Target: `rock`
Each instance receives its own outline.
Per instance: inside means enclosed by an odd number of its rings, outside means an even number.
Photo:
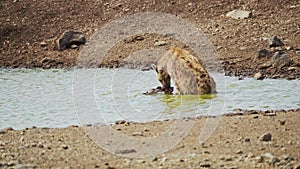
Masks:
[[[260,59],[261,58],[270,57],[271,56],[271,52],[269,50],[265,49],[261,49],[258,51],[258,56],[256,57]]]
[[[264,78],[264,76],[259,72],[254,75],[254,79],[259,80],[263,80]]]
[[[68,148],[68,146],[66,145],[61,145],[61,148],[65,150],[69,149]]]
[[[228,17],[230,17],[234,19],[244,19],[248,18],[252,16],[252,12],[244,10],[234,10],[229,12],[225,15]]]
[[[59,39],[57,41],[58,50],[62,51],[63,50],[70,48],[71,48],[72,45],[78,45],[76,46],[82,45],[86,43],[86,39],[83,34],[84,33],[72,31],[68,31],[64,33],[63,33]]]
[[[261,66],[259,67],[262,69],[266,69],[270,67],[271,67],[273,62],[269,61],[265,63]]]
[[[279,52],[275,52],[272,58],[272,66],[280,69],[281,68],[287,66],[289,66],[291,63],[291,59],[286,55],[285,54],[283,51],[277,51]]]
[[[208,163],[200,163],[199,166],[203,168],[210,168],[212,166]]]
[[[156,42],[155,40],[154,46],[163,46],[167,44],[167,42],[158,40]]]
[[[289,67],[288,69],[289,71],[293,71],[297,69],[297,67]]]
[[[127,149],[123,150],[119,150],[114,153],[118,154],[127,154],[134,153],[138,152],[134,149]]]
[[[289,155],[282,155],[280,159],[283,161],[287,161],[288,162],[296,160],[295,159],[295,158]]]
[[[284,46],[284,43],[276,36],[272,36],[269,40],[269,46],[270,48],[275,47]]]
[[[47,45],[47,43],[45,42],[41,42],[40,45],[42,47],[46,47]]]
[[[260,163],[264,162],[264,158],[261,156],[259,156],[255,158],[256,163]]]
[[[259,140],[262,141],[271,141],[272,137],[273,136],[269,133],[263,133],[265,134],[261,135]]]
[[[296,78],[297,77],[293,75],[289,75],[287,78],[287,80],[295,80]]]
[[[262,155],[263,158],[265,162],[268,162],[270,164],[274,164],[278,162],[279,162],[281,161],[270,153],[266,153]]]
[[[144,136],[142,132],[135,132],[131,134],[133,135],[131,136]]]
[[[75,44],[73,44],[73,46],[72,44],[70,48],[73,49],[77,49],[79,47]]]

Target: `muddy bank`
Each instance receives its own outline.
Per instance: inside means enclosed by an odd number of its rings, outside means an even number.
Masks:
[[[273,78],[287,78],[292,79],[300,77],[300,63],[299,44],[296,43],[299,41],[299,6],[297,0],[269,1],[258,2],[258,1],[245,2],[225,1],[206,1],[208,0],[194,2],[184,1],[170,1],[162,3],[147,0],[142,2],[133,0],[121,1],[89,1],[88,3],[78,0],[70,2],[64,1],[37,1],[33,2],[25,1],[15,1],[5,0],[0,3],[1,12],[0,17],[0,68],[33,68],[37,67],[46,68],[59,68],[74,67],[79,54],[80,48],[61,51],[56,50],[55,41],[64,32],[68,30],[78,30],[84,33],[88,41],[98,28],[111,21],[119,17],[139,12],[163,12],[173,14],[195,23],[210,40],[215,47],[221,59],[227,75],[244,76],[252,76],[259,71],[265,76]],[[145,37],[144,40],[133,42],[127,39],[117,44],[111,53],[110,57],[100,65],[112,67],[117,66],[129,54],[142,48],[155,47],[154,44],[156,40],[164,40],[163,37]],[[268,66],[271,57],[257,59],[258,50],[265,49],[272,51],[281,50],[289,57],[291,62],[287,65],[280,67]],[[252,12],[251,17],[246,19],[234,19],[224,16],[230,11],[235,9],[244,9]],[[270,49],[268,45],[268,39],[274,35],[278,36],[283,42],[285,46],[275,49]],[[167,40],[167,44],[157,48],[167,48],[173,43],[173,39]]]
[[[219,118],[220,122],[216,129],[206,142],[199,144],[199,135],[207,119],[211,119],[214,117],[203,117],[196,119],[188,119],[189,122],[194,123],[192,128],[179,144],[176,145],[171,149],[164,153],[150,157],[140,158],[122,157],[110,152],[105,151],[101,148],[87,135],[82,127],[73,126],[66,128],[55,129],[43,128],[31,128],[20,130],[5,129],[0,132],[0,166],[3,168],[16,168],[20,167],[39,168],[295,168],[300,167],[300,155],[299,151],[300,147],[299,125],[300,111],[296,109],[295,111],[249,112],[244,115],[235,114],[231,116],[223,116]],[[140,123],[121,122],[112,126],[112,129],[116,132],[124,134],[125,137],[142,138],[149,138],[158,137],[168,128],[173,125],[175,121],[171,121]],[[127,155],[125,151],[118,153],[121,155]],[[134,153],[134,146],[131,152]]]

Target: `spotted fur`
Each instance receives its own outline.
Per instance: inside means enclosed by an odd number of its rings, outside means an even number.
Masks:
[[[198,58],[192,55],[187,51],[181,48],[173,47],[161,57],[157,64],[158,65],[153,65],[153,68],[156,72],[157,78],[160,82],[164,88],[171,88],[171,79],[173,80],[176,86],[178,93],[182,95],[186,95],[190,94],[192,95],[201,94],[216,93],[216,87],[214,79],[211,77]]]

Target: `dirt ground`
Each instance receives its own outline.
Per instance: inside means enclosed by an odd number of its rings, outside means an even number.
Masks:
[[[211,41],[221,59],[226,75],[241,76],[253,76],[257,71],[270,78],[279,78],[296,79],[300,78],[300,19],[300,0],[253,0],[249,1],[219,0],[212,1],[206,0],[169,0],[165,1],[147,0],[143,1],[135,0],[116,1],[104,0],[83,0],[61,1],[50,0],[38,1],[12,0],[0,0],[0,68],[68,68],[76,66],[76,62],[82,47],[60,51],[55,47],[55,42],[64,31],[71,30],[77,30],[84,33],[88,41],[99,28],[109,22],[121,17],[139,12],[165,12],[181,17],[196,24]],[[285,111],[247,112],[243,115],[239,113],[220,117],[220,123],[209,139],[203,144],[199,144],[199,137],[200,131],[207,119],[212,119],[216,117],[203,117],[196,119],[184,119],[194,122],[193,127],[182,141],[167,152],[152,157],[140,158],[118,156],[135,152],[130,150],[117,155],[109,151],[105,151],[88,136],[83,127],[72,126],[65,128],[50,129],[46,128],[30,128],[22,130],[4,129],[0,131],[0,168],[104,168],[108,169],[131,168],[273,168],[300,169],[300,110]],[[166,41],[167,45],[156,47],[166,49],[174,44],[183,45],[172,39],[156,35],[139,35],[142,40],[134,41],[135,37],[127,39],[118,43],[99,66],[117,67],[129,54],[141,49],[153,47],[156,40]],[[141,123],[123,123],[112,125],[113,130],[133,138],[143,138],[159,136],[163,130],[174,124],[174,120],[169,121]],[[273,57],[258,58],[259,49],[267,49],[273,53],[279,50],[284,51],[291,62],[283,67],[265,66]],[[247,19],[239,20],[226,17],[226,13],[235,9],[242,9],[251,11],[253,16]],[[284,42],[285,46],[274,49],[269,48],[268,39],[275,34]],[[261,140],[262,135],[266,137],[266,141]],[[43,41],[47,45],[40,45]]]
[[[216,117],[203,117],[196,119],[184,119],[193,124],[191,130],[186,130],[187,136],[183,137],[182,141],[164,153],[143,158],[124,157],[124,155],[130,155],[135,153],[135,145],[129,149],[117,152],[106,151],[93,140],[83,127],[79,127],[73,126],[66,128],[51,129],[47,128],[31,128],[20,130],[5,129],[0,132],[0,168],[98,168],[115,169],[124,168],[226,168],[230,169],[247,168],[278,168],[295,169],[300,167],[300,125],[299,121],[300,117],[300,110],[295,111],[261,112],[252,111],[241,115],[230,115],[218,117],[220,122],[207,141],[201,144],[199,142],[200,133],[206,121]],[[176,120],[169,121],[142,123],[120,123],[112,125],[111,128],[115,132],[124,134],[124,138],[129,137],[137,139],[159,137],[167,128],[171,127],[175,124]],[[265,141],[261,140],[263,135],[267,135],[270,134],[271,138],[265,137]],[[167,143],[162,138],[161,144]],[[124,140],[118,142],[123,143]]]
[[[298,0],[291,0],[261,1],[257,0],[249,1],[242,1],[224,0],[212,1],[204,0],[200,1],[192,0],[188,0],[176,1],[170,0],[162,2],[150,0],[140,1],[136,0],[116,1],[86,1],[82,0],[66,1],[62,1],[48,0],[44,1],[4,0],[0,3],[0,67],[5,68],[62,68],[75,66],[79,53],[80,49],[73,49],[62,51],[55,50],[55,40],[59,38],[62,33],[68,30],[77,30],[83,32],[88,40],[100,27],[113,20],[121,17],[139,12],[160,12],[169,13],[183,18],[196,24],[206,36],[210,39],[222,61],[225,70],[227,75],[244,76],[252,76],[259,71],[266,77],[295,79],[300,77],[300,58],[299,45],[300,9]],[[110,59],[98,66],[105,66],[116,67],[128,54],[137,50],[149,47],[149,41],[161,40],[161,38],[149,36],[129,48],[126,44],[130,42],[126,39],[114,48]],[[257,59],[258,49],[267,49],[271,51],[282,50],[286,53],[291,60],[290,64],[283,67],[266,67],[265,65],[270,59],[269,57]],[[247,19],[238,20],[226,17],[226,13],[235,9],[244,9],[252,12],[252,17]],[[278,49],[270,49],[268,43],[268,38],[274,35],[278,36],[286,45]],[[157,47],[160,48],[166,48],[173,44],[171,39],[167,46]],[[46,42],[45,46],[41,45],[41,42]]]

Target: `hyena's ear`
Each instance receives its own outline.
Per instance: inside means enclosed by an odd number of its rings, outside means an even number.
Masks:
[[[151,65],[151,66],[153,70],[156,70],[154,71],[158,72],[157,66],[154,64]]]

